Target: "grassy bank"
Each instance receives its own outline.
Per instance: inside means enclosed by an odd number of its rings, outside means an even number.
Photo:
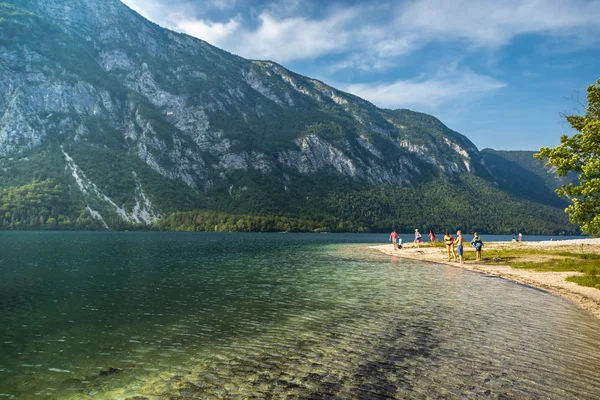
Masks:
[[[486,264],[497,264],[506,265],[516,269],[521,269],[540,272],[579,272],[584,275],[570,277],[566,280],[581,285],[600,289],[600,249],[593,246],[572,246],[568,248],[557,246],[557,248],[533,248],[520,243],[501,243],[488,242],[484,247],[482,255],[482,262]],[[464,256],[466,262],[475,261],[475,252],[465,238],[465,249]],[[441,242],[433,243],[426,242],[421,244],[421,248],[436,248],[445,249],[445,245]]]
[[[514,268],[543,272],[581,272],[583,276],[575,276],[567,278],[567,280],[578,284],[584,286],[594,287],[600,290],[600,254],[589,252],[590,248],[581,247],[579,250],[567,251],[560,249],[552,250],[544,249],[520,248],[516,247],[514,248],[503,248],[484,250],[483,255],[483,261],[486,263],[494,263],[508,265]],[[468,251],[469,256],[467,259],[474,258],[474,251]]]

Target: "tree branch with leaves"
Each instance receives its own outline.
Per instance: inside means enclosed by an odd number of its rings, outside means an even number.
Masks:
[[[580,182],[564,185],[556,191],[559,195],[568,197],[571,201],[571,205],[565,210],[569,215],[572,222],[580,224],[582,231],[594,235],[600,234],[600,78],[596,83],[589,86],[587,90],[587,106],[584,107],[586,115],[569,115],[565,118],[577,133],[572,136],[563,135],[560,140],[561,144],[554,148],[542,147],[535,157],[542,160],[547,160],[546,166],[555,167],[559,176],[564,176],[571,172],[577,173]]]

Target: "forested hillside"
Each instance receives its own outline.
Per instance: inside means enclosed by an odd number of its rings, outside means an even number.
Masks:
[[[545,167],[543,162],[533,157],[536,152],[530,151],[498,151],[490,149],[483,149],[481,153],[484,161],[496,181],[502,189],[513,195],[533,201],[557,207],[564,208],[568,205],[567,200],[558,196],[555,191],[559,186],[575,181],[576,177],[571,176],[565,177],[560,177],[552,170]]]
[[[233,214],[202,211],[175,213],[160,221],[155,228],[161,230],[190,231],[313,231],[346,232],[386,232],[392,229],[398,229],[403,232],[410,232],[417,228],[423,231],[431,229],[438,232],[462,230],[502,234],[521,232],[528,234],[577,234],[577,228],[569,228],[567,214],[550,206],[522,200],[516,200],[500,190],[492,187],[480,178],[466,175],[457,177],[453,182],[441,179],[425,183],[416,188],[400,188],[392,185],[363,188],[356,187],[351,190],[340,190],[306,192],[307,201],[319,206],[305,205],[304,209],[296,209],[278,213],[287,216],[267,215],[254,212],[247,214],[237,213]]]

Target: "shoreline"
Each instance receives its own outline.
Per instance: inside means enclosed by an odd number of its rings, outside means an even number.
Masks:
[[[491,264],[467,260],[463,265],[452,261],[448,262],[446,248],[423,246],[417,248],[411,243],[403,245],[402,249],[394,251],[391,244],[371,246],[369,248],[391,256],[428,262],[442,264],[475,272],[495,276],[543,290],[560,296],[574,303],[581,308],[591,312],[596,318],[600,319],[600,290],[592,287],[581,286],[573,282],[569,282],[564,279],[570,276],[578,276],[583,274],[579,272],[541,272],[524,269],[513,268],[507,265],[499,264]],[[573,239],[575,240],[531,242],[486,242],[486,249],[510,248],[523,248],[529,247],[539,249],[544,247],[569,251],[576,249],[596,252],[600,252],[600,239]],[[474,255],[474,251],[470,249],[465,249],[466,256]],[[485,259],[485,248],[482,256]]]

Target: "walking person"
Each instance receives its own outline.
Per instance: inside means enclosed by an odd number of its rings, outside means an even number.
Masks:
[[[415,238],[414,243],[416,243],[418,249],[420,246],[421,241],[422,243],[422,237],[418,229],[415,229]]]
[[[457,246],[458,255],[460,260],[460,264],[464,266],[463,241],[464,239],[462,235],[462,234],[461,230],[457,231],[457,237],[454,242]]]
[[[481,251],[484,243],[483,242],[481,238],[479,237],[478,232],[474,232],[474,237],[472,241],[471,240],[471,245],[475,248],[476,252],[476,261],[481,261]]]
[[[447,247],[448,259],[449,262],[452,254],[453,262],[457,262],[456,256],[454,248],[454,239],[452,235],[447,231],[446,232],[443,240]]]
[[[390,235],[389,240],[391,240],[393,244],[393,249],[396,250],[398,249],[398,243],[397,238],[398,240],[398,234],[396,230],[393,230]]]
[[[431,229],[429,233],[430,242],[434,243],[436,241],[436,237],[434,232]]]

